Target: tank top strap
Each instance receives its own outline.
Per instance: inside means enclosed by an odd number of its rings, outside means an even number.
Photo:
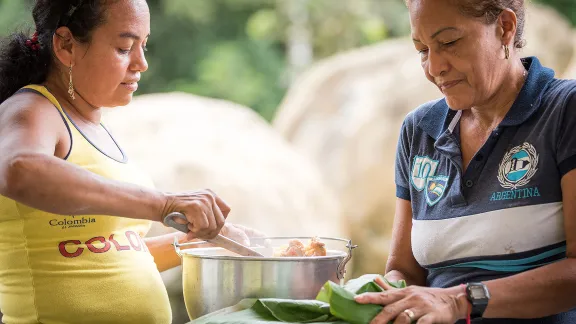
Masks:
[[[58,101],[53,95],[45,86],[39,85],[28,85],[15,92],[17,93],[28,92],[32,92],[42,96],[49,100],[57,109],[67,129],[70,139],[71,143],[70,148],[67,154],[64,158],[64,160],[67,160],[71,153],[74,141],[74,137],[73,132],[74,130],[70,125],[72,122],[68,116],[64,111]]]
[[[45,86],[32,84],[22,87],[17,93],[23,92],[27,92],[29,91],[34,92],[43,96],[51,102],[59,111],[62,117],[66,122],[66,124],[71,123],[71,121],[67,114],[64,111],[62,107],[58,101],[55,97]]]

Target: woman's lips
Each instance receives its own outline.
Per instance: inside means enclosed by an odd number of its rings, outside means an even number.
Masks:
[[[136,82],[128,82],[124,83],[120,83],[129,90],[133,92],[135,92],[138,88],[138,83]]]
[[[438,84],[438,85],[442,92],[443,92],[451,88],[452,88],[460,83],[461,83],[462,80],[456,80],[452,81],[445,82]]]

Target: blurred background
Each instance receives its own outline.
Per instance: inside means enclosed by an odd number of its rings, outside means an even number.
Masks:
[[[348,278],[367,273],[382,273],[385,266],[394,211],[395,192],[393,164],[398,131],[405,115],[422,103],[441,96],[440,92],[426,80],[409,36],[409,23],[404,0],[148,0],[152,23],[147,55],[149,70],[143,75],[136,98],[129,106],[109,110],[105,120],[129,156],[149,172],[160,189],[172,191],[212,188],[232,206],[229,221],[255,227],[271,235],[295,236],[314,235],[349,238],[358,245],[348,270]],[[524,56],[536,55],[561,78],[573,78],[576,74],[576,0],[541,0],[528,2]],[[0,0],[0,37],[16,30],[34,30],[31,19],[32,0]],[[181,268],[162,273],[171,296],[175,323],[188,321],[182,298]],[[156,224],[149,235],[156,235],[171,231]]]

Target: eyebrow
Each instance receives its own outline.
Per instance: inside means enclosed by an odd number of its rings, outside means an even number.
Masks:
[[[122,32],[124,33],[120,33],[119,36],[121,38],[130,38],[136,40],[140,40],[141,38],[137,35],[131,32]],[[144,38],[147,38],[151,35],[149,34]]]
[[[455,27],[445,27],[440,29],[431,35],[432,40],[433,39],[443,32],[446,31],[451,30],[455,30],[455,31],[459,30]],[[413,41],[416,42],[420,43],[422,42],[418,40],[413,38]]]

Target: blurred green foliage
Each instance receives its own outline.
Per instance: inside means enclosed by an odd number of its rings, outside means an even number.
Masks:
[[[304,3],[314,61],[342,51],[379,42],[387,38],[409,34],[409,24],[404,0],[148,0],[151,12],[152,33],[148,45],[149,71],[144,74],[139,93],[181,91],[233,101],[250,107],[267,119],[271,119],[290,82],[290,62],[288,58],[288,34],[294,17],[290,15],[289,8],[295,2]],[[32,28],[30,9],[34,0],[0,0],[0,36],[6,35],[14,30]],[[537,0],[554,6],[576,24],[576,0]]]
[[[290,21],[285,7],[289,0],[148,0],[151,13],[151,37],[148,44],[149,71],[143,75],[139,94],[156,92],[183,91],[200,95],[230,100],[250,107],[267,119],[271,119],[289,84],[289,66],[286,43]],[[377,42],[389,37],[407,33],[409,25],[405,15],[405,8],[402,0],[307,0],[308,23],[315,60],[352,48]],[[0,37],[14,31],[33,27],[30,14],[33,0],[0,0]]]
[[[537,2],[548,5],[554,8],[559,12],[569,19],[573,26],[576,26],[576,0],[535,0]]]
[[[251,107],[268,119],[272,117],[275,108],[281,100],[284,92],[279,81],[285,63],[281,43],[273,40],[251,38],[246,31],[248,21],[260,10],[272,10],[275,2],[266,0],[149,0],[151,15],[152,32],[148,47],[149,72],[143,74],[142,93],[173,91],[184,91],[200,95],[230,100]]]

